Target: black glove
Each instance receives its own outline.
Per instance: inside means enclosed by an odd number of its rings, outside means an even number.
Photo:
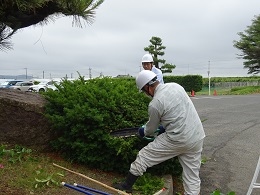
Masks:
[[[142,139],[145,135],[144,136],[144,131],[145,125],[144,125],[138,129],[138,136]]]
[[[159,135],[165,132],[165,130],[163,126],[161,125],[160,124],[157,130],[158,130],[158,135]]]

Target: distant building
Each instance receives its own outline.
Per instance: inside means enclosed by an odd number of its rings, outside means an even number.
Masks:
[[[114,78],[129,78],[134,77],[128,74],[126,75],[118,75]]]

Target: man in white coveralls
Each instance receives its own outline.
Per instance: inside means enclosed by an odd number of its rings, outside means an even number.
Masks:
[[[143,70],[137,75],[136,82],[138,89],[152,98],[148,108],[149,119],[145,126],[139,129],[140,136],[152,136],[157,128],[161,124],[165,130],[165,132],[159,135],[150,143],[139,151],[135,161],[131,164],[129,172],[125,182],[112,185],[116,188],[128,192],[132,192],[132,187],[139,176],[142,176],[146,169],[167,160],[177,156],[183,169],[182,175],[185,195],[199,195],[200,191],[200,185],[201,181],[199,176],[199,172],[201,164],[201,154],[203,146],[203,142],[205,135],[201,121],[195,108],[190,98],[187,94],[183,87],[176,83],[172,83],[160,84],[155,73],[148,70]]]
[[[157,80],[162,84],[164,84],[163,75],[161,70],[157,68],[153,65],[153,60],[154,62],[152,55],[150,54],[145,54],[142,58],[142,65],[144,69],[145,70],[149,70],[153,72],[157,75]]]

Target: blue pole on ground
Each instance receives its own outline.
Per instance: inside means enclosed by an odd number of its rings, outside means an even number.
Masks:
[[[72,185],[67,184],[64,182],[62,182],[62,185],[75,190],[83,193],[89,195],[96,195],[94,194],[93,194],[82,189],[74,186]]]
[[[94,189],[81,185],[74,183],[74,186],[87,190],[98,193],[104,195],[113,195],[111,194],[107,194],[109,193],[104,192]]]

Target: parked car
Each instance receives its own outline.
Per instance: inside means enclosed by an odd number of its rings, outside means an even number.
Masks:
[[[35,92],[44,92],[45,91],[45,87],[48,82],[49,81],[45,81],[41,82],[39,84],[33,85],[28,89],[28,91]]]
[[[44,82],[40,82],[40,83],[36,85],[32,85],[28,90],[28,91],[35,92],[44,92],[48,90],[46,89],[58,90],[54,84],[55,83],[59,84],[58,83],[60,82],[56,81],[48,81],[50,82],[45,81]]]
[[[4,81],[6,82],[2,82],[0,86],[0,88],[6,88],[6,87],[9,82],[10,81]]]
[[[46,88],[46,89],[50,89],[56,91],[58,91],[58,89],[55,85],[55,84],[59,85],[61,83],[58,81],[51,81],[47,83]]]
[[[0,87],[1,88],[10,88],[10,86],[12,86],[19,82],[23,82],[23,80],[10,80],[12,81],[7,81],[3,83],[2,84]]]
[[[34,84],[31,82],[18,82],[14,85],[9,87],[11,88],[9,89],[14,89],[22,91],[28,91],[28,89]]]
[[[6,84],[7,79],[0,79],[0,89],[1,87],[5,82]]]

